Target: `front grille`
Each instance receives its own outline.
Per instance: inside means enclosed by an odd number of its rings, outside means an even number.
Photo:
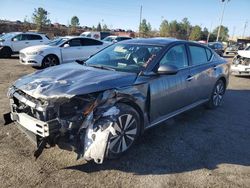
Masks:
[[[13,100],[15,108],[14,110],[19,113],[23,112],[24,113],[25,113],[32,117],[42,121],[48,121],[56,118],[57,116],[57,114],[54,110],[54,108],[47,108],[46,111],[40,111],[35,108],[36,107],[27,103],[27,102],[25,103],[21,101],[17,98],[14,96],[13,95]],[[34,104],[40,104],[43,102],[41,101],[36,99],[27,94],[20,90],[16,91],[19,95],[23,97],[29,101]]]

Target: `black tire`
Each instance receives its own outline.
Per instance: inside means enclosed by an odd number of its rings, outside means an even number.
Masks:
[[[0,53],[1,55],[0,56],[4,58],[10,58],[13,52],[12,51],[10,47],[3,47]]]
[[[114,126],[117,135],[115,136],[111,136],[109,140],[108,147],[107,145],[108,153],[107,158],[111,159],[118,158],[130,149],[134,144],[138,138],[139,136],[141,127],[140,122],[140,118],[138,112],[132,107],[128,105],[122,103],[118,103],[116,106],[120,111],[118,115],[117,116]]]
[[[42,68],[45,68],[53,66],[59,65],[59,60],[57,56],[55,55],[49,55],[45,56],[42,62]]]
[[[216,83],[213,89],[213,91],[211,95],[210,99],[207,104],[207,107],[210,109],[214,109],[220,106],[222,102],[226,87],[224,82],[220,79],[216,82]]]

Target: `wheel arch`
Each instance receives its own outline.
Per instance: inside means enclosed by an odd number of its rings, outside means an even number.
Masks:
[[[43,59],[43,60],[48,56],[55,56],[57,59],[60,65],[61,61],[60,63],[60,58],[58,57],[59,56],[54,53],[50,53],[46,55],[45,55]]]
[[[217,81],[220,80],[222,80],[225,86],[226,87],[227,87],[227,83],[228,83],[227,79],[223,76],[219,77]]]
[[[144,131],[145,126],[144,125],[145,120],[144,119],[144,114],[142,110],[139,105],[135,102],[129,99],[124,98],[119,100],[116,103],[116,104],[119,103],[125,104],[132,107],[132,108],[136,110],[136,111],[139,115],[140,121],[140,133],[141,135]]]

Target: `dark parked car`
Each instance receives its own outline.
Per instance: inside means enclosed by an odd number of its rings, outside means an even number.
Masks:
[[[212,109],[220,106],[228,83],[229,69],[227,62],[206,46],[191,42],[172,39],[158,39],[137,39],[124,41],[112,45],[99,52],[85,62],[71,63],[61,65],[38,71],[32,74],[23,77],[15,82],[10,88],[8,94],[11,104],[11,114],[5,114],[6,123],[13,121],[30,136],[37,145],[36,158],[40,155],[44,147],[57,145],[61,148],[75,151],[81,157],[87,160],[93,159],[98,163],[102,163],[105,157],[109,158],[118,157],[128,150],[145,130],[198,105],[205,104]]]
[[[208,48],[209,47],[215,51],[215,52],[221,56],[223,56],[224,52],[224,48],[222,43],[218,42],[209,42],[208,44]]]

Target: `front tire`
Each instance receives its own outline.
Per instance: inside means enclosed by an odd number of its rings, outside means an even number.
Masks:
[[[221,79],[217,81],[215,85],[209,101],[208,100],[207,106],[208,108],[213,109],[219,107],[221,105],[225,91],[226,87],[224,82]]]
[[[0,53],[1,55],[0,56],[4,58],[10,58],[13,52],[12,51],[10,47],[3,47]]]
[[[140,118],[138,113],[135,109],[128,105],[120,103],[116,105],[117,107],[120,111],[118,115],[117,114],[116,122],[114,122],[114,126],[117,135],[113,136],[111,136],[108,145],[108,158],[117,158],[119,157],[130,149],[137,139],[139,135],[140,131]]]
[[[42,62],[42,68],[45,68],[53,66],[59,65],[59,60],[57,56],[55,55],[49,55],[45,56]]]

